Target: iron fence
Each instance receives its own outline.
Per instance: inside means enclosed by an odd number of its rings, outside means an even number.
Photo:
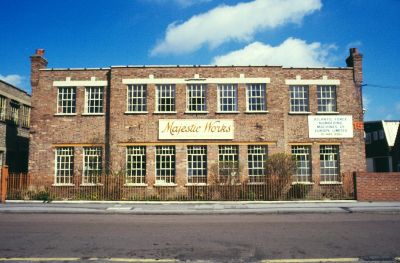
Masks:
[[[73,180],[73,184],[61,186],[62,185],[54,185],[50,178],[43,179],[31,176],[28,174],[10,174],[7,183],[8,187],[7,196],[7,200],[42,200],[46,201],[55,200],[102,200],[125,201],[162,200],[171,201],[253,201],[260,200],[271,201],[310,200],[333,199],[337,200],[342,199],[354,199],[355,197],[353,173],[343,173],[341,176],[341,182],[334,184],[320,184],[316,183],[306,184],[301,184],[283,183],[276,179],[267,177],[263,183],[251,184],[252,183],[229,184],[193,185],[187,186],[150,186],[152,185],[131,186],[125,184],[126,180],[125,176],[119,175],[104,175],[100,176],[98,184],[86,185],[82,183],[82,176],[74,176]]]

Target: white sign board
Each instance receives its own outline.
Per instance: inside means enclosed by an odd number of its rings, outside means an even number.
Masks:
[[[163,120],[159,120],[159,139],[178,140],[200,140],[205,139],[209,140],[234,139],[234,121],[225,119],[165,119]]]
[[[332,116],[328,115],[322,115],[320,116],[308,116],[309,138],[353,138],[353,123],[351,115],[336,115]]]

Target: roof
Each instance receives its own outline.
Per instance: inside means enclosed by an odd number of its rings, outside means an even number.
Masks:
[[[382,120],[382,125],[384,130],[387,143],[389,147],[393,147],[395,143],[396,137],[398,132],[400,121],[388,121]]]
[[[21,92],[29,96],[30,97],[32,96],[27,92],[26,91],[11,84],[1,79],[0,78],[0,82],[1,82]]]
[[[109,70],[113,68],[181,68],[194,68],[198,67],[199,68],[204,67],[202,68],[220,67],[224,68],[229,67],[243,67],[241,68],[250,67],[276,67],[284,69],[305,69],[328,70],[345,70],[352,69],[352,67],[287,67],[270,65],[213,65],[118,65],[114,66],[107,67],[87,68],[49,68],[39,69],[42,71],[52,71],[75,70]]]

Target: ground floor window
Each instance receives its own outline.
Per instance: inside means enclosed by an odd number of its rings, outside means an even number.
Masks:
[[[321,145],[320,148],[320,181],[323,182],[340,182],[339,169],[339,146],[337,145]]]
[[[296,163],[297,168],[296,172],[294,176],[294,182],[311,182],[311,147],[309,146],[304,146],[298,145],[300,146],[292,146],[292,155],[294,156]]]
[[[188,183],[207,183],[207,147],[205,146],[188,146],[187,149],[187,158]]]
[[[267,150],[267,146],[259,145],[249,145],[248,148],[248,171],[249,181],[250,183],[265,182],[266,168]]]
[[[144,184],[146,181],[146,147],[144,146],[131,146],[126,148],[126,183],[129,184]]]
[[[219,178],[222,183],[230,183],[235,180],[238,179],[239,175],[239,163],[238,146],[230,145],[222,145],[224,146],[219,146],[218,167],[218,172]]]
[[[100,147],[85,147],[84,150],[84,161],[83,165],[84,169],[83,174],[83,184],[97,184],[100,182],[100,178],[102,171],[102,148]]]
[[[61,148],[56,148],[55,167],[55,183],[60,185],[67,184],[71,184],[73,183],[73,179],[74,157],[74,148],[72,147],[59,147]]]
[[[156,183],[160,184],[164,184],[175,183],[175,173],[176,175],[175,164],[176,160],[175,153],[175,146],[156,146]]]

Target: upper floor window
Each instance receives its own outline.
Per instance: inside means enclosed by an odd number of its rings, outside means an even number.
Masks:
[[[290,93],[290,111],[292,112],[305,113],[309,112],[309,87],[307,86],[291,86],[289,87]]]
[[[258,112],[266,111],[266,85],[264,84],[247,84],[247,111]]]
[[[175,85],[171,84],[161,84],[156,86],[157,90],[156,91],[156,110],[159,112],[174,112],[176,111],[175,98]]]
[[[103,113],[103,87],[86,87],[85,92],[85,113],[95,114],[98,113]]]
[[[371,133],[366,133],[365,138],[365,142],[366,144],[370,144],[371,142]]]
[[[384,130],[379,130],[379,139],[384,139],[385,137]]]
[[[237,85],[233,84],[221,84],[219,85],[218,86],[218,111],[221,112],[236,112],[238,111],[237,98]]]
[[[206,92],[207,86],[203,84],[190,84],[188,85],[187,86],[187,111],[190,112],[202,112],[206,111]]]
[[[83,184],[96,184],[100,182],[100,178],[102,170],[102,148],[100,147],[85,147],[84,150],[84,165]]]
[[[76,88],[74,87],[60,87],[59,86],[58,91],[58,92],[57,113],[62,114],[72,114],[76,113]]]
[[[147,85],[128,85],[127,102],[127,111],[130,112],[146,112],[147,110]]]
[[[318,108],[318,112],[336,112],[337,110],[336,95],[336,86],[317,86],[317,94]]]
[[[30,124],[30,107],[25,105],[22,105],[21,108],[21,123],[22,127],[24,127],[28,128]]]
[[[73,184],[73,180],[74,158],[74,148],[72,147],[58,147],[60,148],[56,148],[55,165],[55,183],[58,184]]]
[[[7,103],[7,99],[5,97],[1,96],[0,97],[0,120],[4,121],[6,118]]]
[[[18,125],[19,121],[19,110],[20,106],[18,102],[12,100],[10,103],[10,107],[9,116],[8,118],[13,124]]]

